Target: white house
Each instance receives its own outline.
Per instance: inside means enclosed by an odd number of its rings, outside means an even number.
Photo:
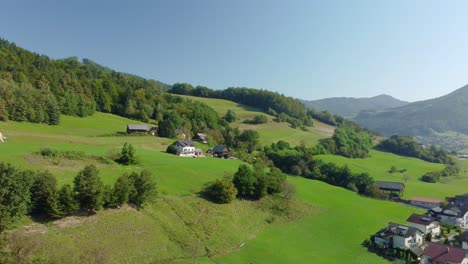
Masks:
[[[418,247],[422,245],[424,240],[423,237],[424,234],[418,229],[413,227],[406,226],[393,223],[389,223],[388,226],[378,232],[374,236],[374,243],[381,246],[385,248],[394,248],[409,249],[412,247]]]
[[[448,204],[446,206],[433,208],[428,211],[431,215],[437,218],[442,222],[458,226],[465,229],[468,228],[468,194],[460,195],[453,197],[447,197]]]
[[[429,216],[414,214],[412,214],[407,220],[408,226],[413,227],[418,229],[425,234],[426,234],[430,233],[433,237],[435,236],[439,236],[440,234],[440,225],[438,221],[434,218]]]
[[[177,150],[177,154],[180,156],[188,157],[192,157],[195,156],[196,152],[195,151],[195,144],[192,142],[194,141],[182,140],[178,140],[175,145],[175,147]]]
[[[445,245],[434,243],[429,243],[427,247],[424,250],[421,263],[426,264],[468,264],[468,260],[467,256],[468,254],[468,250],[463,249],[455,247],[449,245]]]

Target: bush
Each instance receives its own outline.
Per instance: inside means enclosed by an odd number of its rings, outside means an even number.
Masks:
[[[177,149],[174,144],[172,144],[167,147],[166,152],[172,154],[176,155],[177,153]]]
[[[223,204],[232,202],[235,199],[238,192],[236,188],[232,182],[229,178],[224,178],[221,180],[217,180],[213,183],[208,185],[204,190],[203,192],[206,197],[210,200],[216,203],[220,203]]]
[[[421,180],[425,182],[434,183],[438,181],[439,181],[440,177],[440,173],[438,172],[429,172],[425,174],[421,177]]]
[[[267,123],[268,121],[268,120],[267,116],[263,115],[257,115],[251,120],[245,120],[244,123],[249,124],[260,124]]]

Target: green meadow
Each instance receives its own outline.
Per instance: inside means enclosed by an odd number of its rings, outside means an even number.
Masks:
[[[111,184],[123,173],[145,169],[151,171],[158,183],[159,196],[157,201],[138,211],[130,207],[102,211],[90,217],[75,216],[48,223],[35,222],[31,219],[25,219],[22,226],[14,231],[15,243],[29,249],[32,254],[24,257],[49,263],[177,263],[210,263],[324,263],[339,263],[345,259],[351,263],[386,263],[387,261],[368,252],[360,245],[362,241],[390,221],[403,223],[409,214],[418,210],[400,204],[362,197],[345,189],[298,177],[289,177],[288,181],[295,185],[297,192],[290,215],[278,213],[267,198],[261,202],[237,201],[228,205],[217,205],[198,197],[198,193],[206,183],[222,177],[225,172],[234,172],[241,161],[210,158],[181,158],[163,152],[173,140],[150,136],[126,136],[117,134],[125,131],[127,124],[137,122],[108,114],[97,113],[91,117],[83,118],[63,116],[59,126],[13,122],[0,122],[0,129],[7,137],[6,143],[0,143],[0,159],[14,164],[23,168],[49,170],[57,176],[60,184],[71,183],[77,172],[89,163],[97,164],[104,183]],[[372,150],[370,159],[348,159],[336,156],[324,155],[316,158],[347,165],[354,171],[368,172],[376,179],[401,181],[404,175],[386,173],[393,164],[399,169],[406,169],[409,176],[405,197],[416,196],[425,196],[437,198],[464,192],[463,187],[468,179],[463,175],[442,183],[432,184],[420,182],[418,177],[427,171],[443,168],[441,164],[433,164],[414,159]],[[278,126],[286,125],[270,122],[257,127],[265,144],[281,139],[298,143],[308,138],[310,144],[326,135],[317,132],[321,125],[317,123],[309,132],[285,127],[283,132]],[[134,166],[124,166],[91,158],[97,156],[105,157],[111,152],[118,151],[125,141],[135,146],[139,164]],[[36,154],[41,148],[46,146],[62,150],[82,151],[90,157],[84,160],[48,159]],[[238,127],[245,128],[245,124],[237,123]]]
[[[273,227],[260,235],[254,240],[247,243],[243,249],[229,255],[215,258],[216,263],[347,263],[388,263],[388,261],[368,252],[360,243],[391,221],[404,224],[407,216],[419,210],[396,203],[361,197],[345,189],[328,185],[322,182],[296,177],[289,177],[290,181],[296,185],[298,198],[323,209],[320,213],[286,225]]]
[[[367,172],[376,180],[404,182],[406,188],[403,195],[404,198],[419,197],[442,198],[456,194],[466,193],[468,184],[467,165],[466,161],[460,161],[461,171],[459,175],[442,178],[442,182],[434,183],[427,183],[420,180],[421,175],[429,171],[436,171],[444,168],[443,164],[430,163],[414,158],[398,156],[399,155],[372,150],[369,158],[361,159],[351,159],[340,156],[328,155],[321,155],[316,157],[328,162],[332,162],[341,165],[348,165],[351,170],[355,172]],[[394,166],[399,170],[406,169],[405,173],[389,173],[390,166]]]

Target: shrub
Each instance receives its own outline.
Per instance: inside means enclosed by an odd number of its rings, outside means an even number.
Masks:
[[[230,179],[226,178],[221,179],[223,180],[217,180],[213,183],[207,186],[203,192],[206,197],[210,200],[216,203],[229,203],[233,201],[235,199],[238,192],[236,188]]]
[[[172,154],[176,155],[177,153],[177,149],[174,144],[172,144],[167,147],[166,152]]]
[[[129,196],[129,202],[139,207],[141,207],[147,202],[151,201],[157,194],[156,188],[156,184],[153,179],[151,173],[145,170],[139,174],[134,172],[129,175],[129,179],[133,184],[132,191]]]

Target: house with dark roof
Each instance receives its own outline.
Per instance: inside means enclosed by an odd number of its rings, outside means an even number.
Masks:
[[[423,237],[423,233],[419,229],[409,226],[402,225],[394,223],[389,223],[387,227],[383,228],[374,235],[373,240],[375,244],[384,248],[394,248],[409,249],[413,247],[418,247],[422,245],[424,240]]]
[[[377,181],[375,183],[376,185],[381,191],[391,193],[395,193],[399,195],[400,195],[403,193],[405,186],[403,183],[399,182],[378,181]]]
[[[468,250],[463,249],[455,247],[449,245],[445,245],[434,243],[429,243],[427,247],[424,249],[421,263],[428,264],[467,264],[468,260],[467,256],[468,254]]]
[[[458,226],[462,228],[468,228],[468,193],[463,195],[459,195],[454,197],[447,197],[446,200],[448,201],[447,205],[443,206],[436,207],[429,210],[428,213],[432,216],[438,218],[442,222]]]
[[[434,208],[440,206],[443,201],[438,199],[427,198],[421,197],[414,197],[410,199],[410,204],[423,208],[428,209]]]
[[[227,146],[223,145],[215,145],[211,151],[211,155],[212,153],[213,157],[226,158],[226,159],[230,157],[231,157],[231,153],[229,148]]]
[[[412,214],[407,220],[407,222],[408,226],[413,227],[418,229],[425,234],[431,233],[432,237],[441,235],[440,234],[440,225],[437,219],[433,217],[429,216],[416,214]]]
[[[149,129],[148,125],[144,124],[128,124],[127,127],[127,134],[141,133],[144,134],[148,133]]]

